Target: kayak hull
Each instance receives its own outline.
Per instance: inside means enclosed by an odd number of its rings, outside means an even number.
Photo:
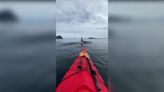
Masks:
[[[85,48],[83,48],[81,53],[85,55],[80,55],[79,53],[79,55],[71,66],[68,71],[65,75],[62,81],[59,85],[56,90],[56,92],[98,92],[98,90],[96,86],[95,80],[96,79],[98,83],[101,90],[100,92],[109,92],[106,86],[105,85],[104,81],[99,73],[97,68],[96,67],[93,63],[91,59],[87,53]],[[91,66],[92,68],[95,72],[96,74],[96,78],[94,78],[92,74],[91,73]],[[81,66],[80,68],[78,67]]]

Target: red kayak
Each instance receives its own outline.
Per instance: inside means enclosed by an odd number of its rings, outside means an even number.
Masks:
[[[88,54],[85,48],[82,48],[82,50],[79,55],[75,61],[69,69],[69,70],[65,75],[62,81],[59,85],[56,90],[56,92],[111,92],[105,85],[104,81],[99,73],[97,68],[95,66]]]

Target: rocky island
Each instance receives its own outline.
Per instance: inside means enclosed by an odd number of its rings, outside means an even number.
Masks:
[[[18,17],[10,10],[7,9],[5,10],[0,11],[0,22],[14,22],[18,21]]]
[[[56,39],[62,39],[64,38],[60,35],[56,36]]]
[[[90,39],[96,39],[98,38],[92,37],[87,38]]]

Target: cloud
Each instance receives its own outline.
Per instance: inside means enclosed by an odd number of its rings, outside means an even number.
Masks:
[[[6,9],[8,9],[12,11],[17,15],[18,15],[19,19],[24,21],[25,20],[42,20],[55,21],[55,1],[54,3],[50,2],[52,3],[48,2],[37,2],[39,3],[31,2],[1,2],[0,5],[0,11]]]
[[[129,18],[133,20],[150,20],[148,21],[153,20],[162,20],[164,19],[163,15],[164,17],[164,11],[163,13],[164,7],[164,1],[163,3],[161,2],[125,2],[127,3],[123,2],[110,2],[110,4],[109,8],[110,14],[108,14],[112,17],[116,17],[114,18],[119,17],[120,19],[123,18]],[[113,16],[114,15],[116,16]]]
[[[73,37],[81,35],[80,37],[82,36],[87,37],[91,36],[96,37],[107,37],[108,27],[108,1],[106,0],[96,0],[98,1],[92,0],[61,0],[56,2],[56,22],[57,34],[61,33],[67,35],[65,34],[69,34],[69,37],[71,36],[70,34],[72,34],[72,38]]]

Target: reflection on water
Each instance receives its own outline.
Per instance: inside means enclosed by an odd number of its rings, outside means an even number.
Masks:
[[[32,26],[26,25],[26,27],[21,24],[15,24],[13,25],[4,25],[0,27],[0,92],[55,92],[55,79],[56,69],[55,64],[56,66],[55,59],[55,30],[50,27],[35,25]]]
[[[78,55],[81,49],[80,40],[81,39],[63,39],[61,40],[57,40],[56,43],[56,57],[57,77],[56,81],[58,86],[59,82],[60,83],[63,77],[67,71]],[[89,54],[91,57],[94,63],[97,67],[102,76],[106,83],[107,85],[108,75],[107,70],[108,58],[108,39],[84,39],[85,41],[89,41],[90,43],[84,45],[87,49]]]
[[[164,88],[163,86],[164,84],[164,79],[163,81],[164,75],[164,56],[164,31],[163,33],[164,26],[163,28],[164,23],[155,22],[149,23],[151,22],[132,22],[130,23],[119,23],[115,24],[113,23],[109,24],[112,34],[111,40],[110,38],[109,43],[109,51],[111,54],[111,59],[112,57],[109,67],[109,72],[113,85],[115,92],[163,92]]]

